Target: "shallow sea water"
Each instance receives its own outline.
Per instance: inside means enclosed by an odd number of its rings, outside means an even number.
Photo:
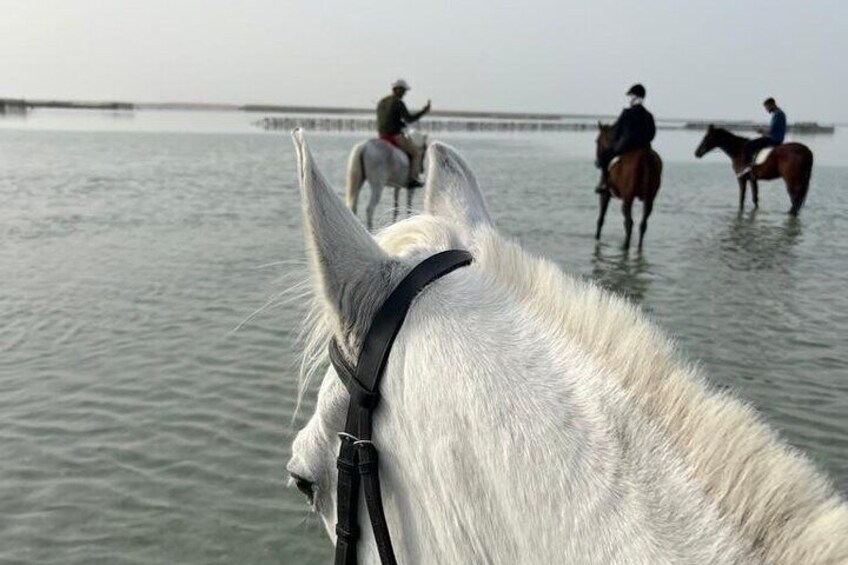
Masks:
[[[293,151],[288,135],[253,131],[244,116],[162,115],[127,121],[50,114],[0,124],[0,509],[0,563],[327,563],[331,552],[329,541],[297,490],[285,488],[284,467],[294,432],[313,409],[310,396],[293,424],[302,300],[285,301],[281,293],[306,275]],[[600,245],[592,237],[597,210],[592,133],[446,137],[474,167],[499,227],[531,251],[549,257],[575,276],[591,279],[634,300],[701,365],[715,386],[731,388],[756,406],[787,440],[806,452],[848,493],[848,298],[848,160],[839,129],[835,138],[804,138],[819,157],[808,202],[797,221],[785,215],[789,202],[783,187],[771,182],[761,188],[761,210],[736,213],[736,186],[722,155],[698,162],[691,156],[700,136],[687,132],[661,132],[657,147],[666,159],[665,175],[642,253],[622,253],[622,218],[614,200]],[[361,134],[311,135],[312,150],[329,179],[341,190],[347,154]],[[381,221],[389,220],[388,192],[380,208]]]

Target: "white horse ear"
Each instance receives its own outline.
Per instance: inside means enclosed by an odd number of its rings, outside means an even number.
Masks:
[[[429,146],[427,153],[428,169],[424,200],[424,211],[432,215],[447,217],[467,227],[474,227],[481,224],[491,225],[492,221],[475,176],[469,167],[456,150],[439,142],[435,142]]]
[[[309,259],[325,298],[331,303],[339,324],[337,332],[347,339],[353,333],[353,341],[362,336],[373,312],[389,292],[396,264],[379,246],[365,228],[336,195],[317,167],[301,130],[297,129],[292,134],[296,150],[305,234],[310,253]]]

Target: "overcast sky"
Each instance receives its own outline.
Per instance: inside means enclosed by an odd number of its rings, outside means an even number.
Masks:
[[[642,81],[648,89],[647,104],[658,117],[765,118],[760,101],[773,94],[792,120],[848,121],[848,109],[841,99],[848,90],[848,3],[843,0],[775,1],[714,0],[464,1],[423,0],[418,2],[355,0],[262,1],[176,0],[161,1],[79,0],[0,0],[0,97],[299,104],[366,107],[376,103],[396,77],[405,77],[414,88],[407,98],[412,108],[432,97],[434,109],[502,110],[615,114],[624,102],[623,92],[635,81]]]

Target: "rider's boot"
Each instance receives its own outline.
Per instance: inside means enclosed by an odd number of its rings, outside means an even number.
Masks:
[[[412,189],[419,188],[424,186],[422,182],[415,178],[413,178],[409,180],[407,184],[407,188]]]

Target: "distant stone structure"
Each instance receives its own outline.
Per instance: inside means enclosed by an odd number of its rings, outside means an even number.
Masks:
[[[26,102],[22,99],[0,99],[0,115],[6,115],[10,114],[15,115],[25,114],[27,110]]]
[[[415,126],[418,130],[428,132],[537,132],[580,131],[592,130],[597,127],[596,119],[568,120],[558,118],[540,119],[507,119],[501,118],[479,119],[465,118],[458,116],[454,118],[435,117],[419,121]],[[313,131],[359,132],[376,131],[375,119],[362,116],[352,116],[342,117],[338,115],[308,116],[295,114],[283,116],[268,116],[254,122],[255,126],[267,130],[290,130],[299,127]],[[658,129],[675,130],[704,130],[711,124],[728,129],[746,131],[753,131],[766,126],[752,122],[715,122],[699,121],[657,123]],[[801,122],[790,125],[790,132],[798,134],[833,134],[835,130],[834,126],[825,126],[812,122]]]
[[[416,129],[427,132],[548,132],[559,131],[582,131],[596,128],[595,122],[571,122],[548,120],[508,120],[494,119],[490,120],[458,119],[428,119],[416,122]],[[253,122],[256,126],[266,130],[289,130],[299,127],[313,131],[349,131],[353,132],[376,131],[376,122],[374,118],[323,116],[272,116]]]
[[[118,111],[132,111],[136,108],[134,104],[125,102],[106,102],[84,101],[38,100],[32,100],[0,98],[0,113],[26,113],[29,109],[40,108],[83,109]]]

